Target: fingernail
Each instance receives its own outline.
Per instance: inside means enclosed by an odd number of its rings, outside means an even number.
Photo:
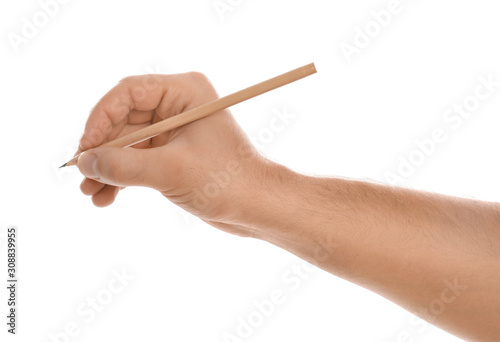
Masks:
[[[97,168],[97,159],[96,155],[90,152],[85,152],[80,155],[80,156],[78,160],[78,166],[81,173],[86,177],[95,179],[99,178],[99,174]]]

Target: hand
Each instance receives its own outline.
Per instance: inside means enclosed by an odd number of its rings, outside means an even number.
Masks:
[[[153,187],[175,203],[216,227],[233,234],[256,237],[280,247],[334,274],[373,291],[440,327],[470,340],[498,341],[500,313],[498,260],[500,256],[500,209],[499,204],[427,193],[346,179],[312,177],[299,174],[265,159],[257,153],[227,110],[219,112],[129,148],[98,148],[102,143],[217,98],[217,94],[204,76],[196,73],[167,76],[141,76],[126,78],[99,101],[90,116],[79,148],[85,151],[78,160],[78,167],[86,177],[81,186],[83,192],[92,196],[94,203],[99,206],[111,205],[121,187],[135,185]],[[156,80],[151,83],[147,80],[152,77]]]
[[[174,203],[218,228],[240,235],[249,235],[242,228],[230,225],[239,209],[238,200],[248,194],[266,162],[257,152],[227,109],[127,148],[96,147],[103,143],[216,99],[218,95],[207,78],[198,72],[173,75],[149,75],[126,77],[100,100],[89,116],[77,153],[85,151],[78,160],[78,167],[85,177],[81,185],[82,193],[92,196],[93,203],[97,206],[106,206],[112,204],[120,189],[129,186],[146,186],[157,190]]]

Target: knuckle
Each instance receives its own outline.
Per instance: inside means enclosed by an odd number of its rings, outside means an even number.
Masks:
[[[200,72],[194,71],[190,71],[192,72],[188,72],[188,76],[193,82],[206,85],[210,85],[211,84],[207,76],[204,74]]]
[[[118,83],[130,83],[137,79],[138,76],[136,75],[130,75],[125,77],[121,79],[120,79]]]
[[[194,71],[188,73],[188,77],[190,82],[195,85],[195,91],[196,97],[204,100],[202,101],[212,100],[218,97],[214,87],[208,77],[204,74],[199,72]]]
[[[114,182],[115,184],[119,184],[125,180],[126,175],[126,171],[123,166],[121,160],[118,158],[111,158],[107,166],[108,168],[109,176],[110,180]]]

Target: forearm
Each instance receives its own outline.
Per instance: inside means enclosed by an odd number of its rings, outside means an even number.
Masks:
[[[254,236],[283,248],[327,271],[374,291],[438,326],[465,338],[488,341],[498,340],[500,333],[498,325],[500,318],[500,212],[497,204],[426,193],[356,181],[309,177],[298,174],[270,162],[260,178],[265,181],[249,196],[248,203],[240,214],[241,221],[237,223],[248,227]]]

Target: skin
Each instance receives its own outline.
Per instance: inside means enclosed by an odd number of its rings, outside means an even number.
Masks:
[[[128,148],[96,148],[102,143],[213,100],[219,97],[208,79],[199,72],[173,75],[145,75],[125,78],[102,98],[91,112],[77,153],[84,151],[77,166],[85,177],[80,188],[99,207],[108,206],[114,201],[120,190],[127,186],[145,186],[158,190],[169,200],[215,227],[232,234],[260,239],[287,250],[327,271],[373,291],[437,326],[469,341],[498,341],[500,336],[500,204],[422,192],[353,180],[311,177],[297,173],[258,154],[229,111],[225,110]]]

